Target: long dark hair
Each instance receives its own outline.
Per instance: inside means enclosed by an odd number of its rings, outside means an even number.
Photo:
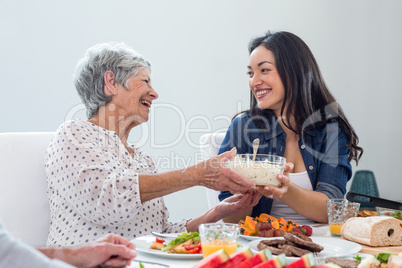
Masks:
[[[317,63],[311,51],[305,42],[295,35],[285,31],[272,33],[269,30],[265,35],[252,39],[249,44],[249,53],[251,54],[255,49],[261,45],[272,52],[275,58],[276,66],[278,72],[285,90],[285,95],[280,114],[283,124],[293,132],[303,135],[304,126],[315,127],[320,124],[324,124],[331,119],[336,119],[342,129],[348,137],[350,152],[348,160],[355,160],[357,164],[363,153],[363,149],[358,146],[358,137],[350,124],[341,108],[325,83]],[[257,102],[252,92],[250,92],[250,109],[241,113],[247,112],[259,127],[266,128],[266,122],[261,118],[265,118],[269,120],[275,116],[273,111],[269,109],[261,110],[258,106]],[[290,124],[288,118],[294,117],[294,125]],[[285,112],[286,104],[288,107]]]

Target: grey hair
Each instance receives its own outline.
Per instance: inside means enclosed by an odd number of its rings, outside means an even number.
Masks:
[[[76,66],[74,76],[74,84],[79,95],[82,101],[86,106],[88,119],[92,118],[98,111],[100,107],[105,105],[111,100],[111,96],[107,96],[104,92],[105,81],[104,80],[104,74],[108,71],[112,71],[115,75],[115,81],[128,89],[128,82],[129,78],[138,74],[139,70],[146,68],[151,72],[151,66],[148,61],[135,51],[123,43],[101,43],[89,48],[84,57],[80,59]]]

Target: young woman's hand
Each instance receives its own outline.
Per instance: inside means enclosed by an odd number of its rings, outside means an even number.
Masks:
[[[260,193],[268,198],[272,199],[276,198],[280,198],[287,192],[289,184],[290,184],[289,174],[289,170],[293,169],[294,164],[290,162],[288,163],[287,163],[285,167],[284,173],[282,176],[281,174],[277,176],[278,179],[281,183],[279,187],[271,186],[257,186],[257,189]]]

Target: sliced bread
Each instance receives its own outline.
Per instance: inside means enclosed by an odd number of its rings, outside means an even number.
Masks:
[[[384,216],[374,216],[372,217],[358,217],[352,218],[346,221],[343,225],[341,231],[342,236],[346,239],[355,242],[371,246],[402,246],[402,221],[392,217]]]

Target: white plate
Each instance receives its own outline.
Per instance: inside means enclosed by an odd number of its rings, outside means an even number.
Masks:
[[[344,240],[332,238],[320,237],[310,237],[314,243],[316,243],[324,247],[324,250],[319,253],[319,256],[326,257],[339,257],[346,256],[354,254],[358,252],[362,249],[361,245],[356,243]],[[261,240],[257,240],[250,242],[247,246],[255,253],[261,251],[256,247]],[[294,261],[300,257],[287,257],[288,261]],[[282,238],[266,238],[266,240],[279,239],[284,239]]]
[[[343,258],[355,260],[354,258],[358,255],[363,259],[371,255],[372,254],[360,253],[355,253],[350,255],[344,256],[342,256]]]
[[[160,251],[161,250],[150,249],[150,245],[155,241],[156,237],[154,236],[143,236],[134,239],[131,241],[136,247],[136,251],[145,253],[164,258],[181,259],[201,259],[203,256],[203,254],[176,254],[164,252]],[[172,239],[166,239],[165,245],[167,243]]]
[[[251,241],[258,240],[262,240],[267,238],[256,236],[248,236],[240,234],[239,236],[244,239],[247,240]]]

